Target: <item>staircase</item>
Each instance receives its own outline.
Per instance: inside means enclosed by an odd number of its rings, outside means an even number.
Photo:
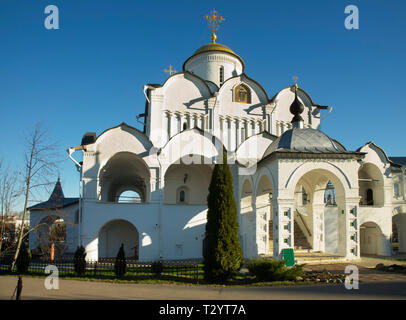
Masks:
[[[316,264],[322,264],[341,263],[347,260],[344,257],[334,254],[330,254],[322,252],[305,252],[301,251],[297,252],[295,250],[295,263],[298,264],[309,264],[307,265]]]
[[[300,227],[298,223],[294,220],[294,248],[295,260],[296,264],[322,264],[337,263],[345,261],[344,257],[339,256],[334,254],[330,254],[322,252],[311,252],[312,248],[307,239],[303,231]],[[273,246],[273,221],[269,221],[269,249],[270,255],[260,255],[266,258],[272,258]]]
[[[307,239],[304,233],[300,227],[296,220],[294,222],[294,247],[295,251],[298,250],[308,250],[312,249],[312,248]]]

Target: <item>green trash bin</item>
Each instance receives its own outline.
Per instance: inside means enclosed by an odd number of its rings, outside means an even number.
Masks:
[[[294,252],[293,248],[282,249],[283,260],[287,261],[286,262],[286,266],[289,267],[293,266],[295,265]]]

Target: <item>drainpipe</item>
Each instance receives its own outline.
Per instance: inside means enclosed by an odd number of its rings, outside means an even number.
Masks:
[[[145,97],[148,102],[149,104],[150,102],[150,101],[146,93],[146,89],[150,89],[153,90],[157,88],[153,86],[146,84],[148,85],[144,85],[143,88],[143,92]]]

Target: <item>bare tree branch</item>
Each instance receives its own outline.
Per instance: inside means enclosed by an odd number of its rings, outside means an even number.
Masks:
[[[23,238],[24,232],[24,223],[26,218],[29,199],[34,189],[40,186],[45,186],[50,184],[52,180],[50,179],[57,168],[58,157],[57,144],[48,142],[49,134],[42,124],[38,122],[35,126],[32,132],[27,135],[25,139],[25,145],[26,149],[25,156],[25,167],[26,171],[25,178],[25,196],[23,216],[16,249],[13,260],[9,269],[13,270],[15,264],[17,259]]]

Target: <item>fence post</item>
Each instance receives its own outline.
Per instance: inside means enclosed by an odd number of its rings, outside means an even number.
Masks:
[[[97,261],[95,261],[94,264],[94,275],[96,278],[97,266]]]

